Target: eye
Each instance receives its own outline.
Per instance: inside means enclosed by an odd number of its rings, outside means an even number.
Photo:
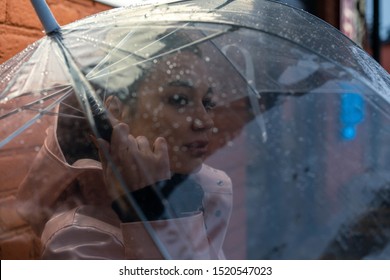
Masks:
[[[205,109],[207,110],[211,110],[216,106],[216,102],[214,101],[210,98],[204,98],[202,102]]]
[[[189,100],[188,97],[182,94],[175,94],[171,96],[168,99],[169,104],[180,107],[184,106],[189,104]]]

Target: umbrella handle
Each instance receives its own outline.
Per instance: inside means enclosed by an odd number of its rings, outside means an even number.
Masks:
[[[53,15],[45,0],[31,0],[31,3],[35,10],[45,30],[46,34],[49,34],[53,32],[57,31],[61,28],[60,27]]]
[[[96,129],[98,133],[99,137],[100,137],[110,143],[113,128],[107,115],[107,111],[105,111],[97,113],[93,112],[93,118],[95,122]]]

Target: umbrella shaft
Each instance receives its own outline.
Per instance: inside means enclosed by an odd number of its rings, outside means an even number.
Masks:
[[[31,2],[43,26],[47,35],[53,32],[57,31],[61,28],[60,27],[57,22],[47,4],[46,1],[42,0],[31,0]]]

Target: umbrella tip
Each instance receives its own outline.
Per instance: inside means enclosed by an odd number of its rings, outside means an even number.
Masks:
[[[60,27],[57,22],[52,13],[45,0],[31,0],[31,2],[43,26],[45,30],[46,34],[49,34],[60,29]]]

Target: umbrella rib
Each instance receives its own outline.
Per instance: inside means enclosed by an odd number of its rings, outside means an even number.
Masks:
[[[21,71],[22,71],[26,64],[27,63],[23,61],[27,58],[26,57],[30,56],[29,59],[35,55],[35,53],[40,46],[38,43],[34,43],[34,44],[28,47],[32,49],[35,48],[33,53],[31,54],[25,53],[27,54],[22,56],[22,53],[17,54],[21,57],[19,57],[20,61],[18,61],[18,67],[16,71],[14,72],[9,73],[9,75],[11,74],[15,77],[17,77]],[[1,97],[0,95],[0,100],[5,96],[16,83],[17,81],[17,79],[12,79],[7,85],[2,92]]]
[[[190,43],[186,44],[182,46],[153,56],[143,60],[143,61],[138,62],[128,66],[123,67],[119,69],[117,69],[113,72],[110,73],[111,75],[118,72],[122,71],[127,68],[136,66],[146,62],[151,61],[158,58],[174,53],[189,47],[214,39],[222,35],[233,31],[237,28],[232,26],[227,29],[218,32],[207,36],[203,38],[196,40]],[[107,74],[103,74],[103,75],[91,77],[90,80],[92,80],[104,77]]]
[[[87,77],[90,77],[92,75],[97,75],[104,70],[106,70],[125,60],[129,58],[129,57],[136,56],[139,58],[144,59],[144,58],[138,55],[135,53],[143,50],[151,46],[157,42],[159,41],[155,41],[153,42],[148,44],[139,49],[127,56],[112,64],[111,64],[107,67],[96,72],[97,73],[90,74],[93,70],[87,74]],[[105,63],[111,56],[114,51],[118,50],[118,47],[125,43],[128,37],[131,33],[128,33],[109,54],[94,68],[96,68],[101,65]],[[183,27],[179,27],[165,35],[160,40],[169,36],[181,29]],[[184,26],[188,25],[188,23],[187,23],[182,26]]]
[[[62,98],[58,99],[53,103],[48,106],[43,110],[37,114],[32,118],[16,130],[10,134],[4,139],[0,141],[0,148],[7,144],[12,140],[19,135],[28,128],[32,125],[46,113],[43,112],[47,111],[50,111],[56,107],[65,97],[60,97]]]
[[[83,111],[78,108],[73,106],[66,103],[62,103],[62,105],[75,111],[81,113],[83,113]]]
[[[43,114],[41,115],[57,116],[61,116],[69,118],[78,119],[85,119],[85,117],[73,115],[71,114],[62,113],[58,113],[47,111],[42,111],[39,109],[35,109],[31,108],[27,110],[33,111],[40,112]]]
[[[0,116],[0,120],[4,119],[7,117],[20,112],[20,110],[40,110],[31,108],[33,106],[44,101],[46,101],[61,94],[64,94],[64,98],[68,96],[71,92],[72,91],[70,91],[63,93],[60,91],[36,100],[30,103],[24,105],[5,114]],[[26,94],[24,95],[28,95],[30,94]],[[63,98],[60,99],[63,100]]]
[[[249,100],[252,106],[255,116],[259,115],[261,117],[255,117],[255,121],[261,130],[261,135],[264,143],[265,142],[267,141],[267,135],[265,123],[264,119],[261,116],[261,110],[258,104],[257,100],[261,98],[259,91],[254,87],[253,82],[249,81],[245,75],[232,61],[216,44],[213,40],[209,40],[215,47],[222,56],[228,61],[229,61],[232,66],[239,75],[246,83],[248,87],[250,92],[255,93],[253,94],[249,94]],[[232,26],[233,30],[237,30],[240,28],[236,26]],[[202,33],[207,36],[208,35],[203,32]]]
[[[214,9],[217,10],[218,10],[226,6],[235,1],[236,0],[226,0],[226,2],[222,4],[221,4]]]

